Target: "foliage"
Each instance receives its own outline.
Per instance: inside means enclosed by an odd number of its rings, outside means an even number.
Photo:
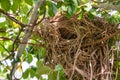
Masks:
[[[35,78],[42,80],[47,80],[41,75],[47,75],[48,80],[56,80],[56,78],[60,78],[57,80],[66,80],[65,75],[64,69],[63,69],[62,65],[58,64],[54,69],[54,70],[47,66],[43,64],[43,63],[47,54],[47,50],[42,46],[46,45],[43,39],[41,39],[37,33],[37,31],[34,31],[31,36],[25,49],[23,55],[22,53],[22,57],[15,62],[14,60],[16,53],[17,55],[18,48],[21,43],[25,33],[24,32],[26,28],[20,25],[25,24],[26,26],[29,22],[31,14],[32,16],[33,5],[38,1],[36,0],[0,0],[0,66],[0,79],[10,79],[10,74],[12,70],[14,63],[17,63],[18,61],[19,65],[17,66],[18,74],[18,78],[22,79],[20,80],[26,79]],[[44,18],[50,17],[54,17],[56,13],[60,11],[63,12],[67,13],[66,15],[67,17],[71,17],[75,15],[75,14],[79,14],[78,20],[79,19],[81,19],[85,13],[88,13],[90,18],[92,18],[95,16],[99,16],[107,20],[112,24],[118,24],[120,21],[120,14],[118,8],[113,15],[114,10],[106,9],[102,9],[101,6],[96,7],[96,5],[102,4],[101,0],[56,0],[46,0],[45,5],[42,5],[39,9],[39,13],[38,22]],[[102,0],[106,3],[115,5],[119,5],[120,3],[120,1],[114,0],[116,1],[106,0]],[[116,66],[120,68],[120,62],[119,60],[116,64]],[[39,26],[42,27],[42,23],[39,23]],[[120,76],[119,72],[118,75],[118,80],[119,80]],[[118,51],[117,53],[120,58],[120,55]],[[23,43],[21,44],[25,44],[27,43]],[[14,20],[17,19],[18,21]],[[21,23],[17,22],[20,21]],[[119,40],[119,39],[120,38],[116,39]],[[114,41],[116,40],[111,40]],[[26,67],[25,69],[23,68]]]

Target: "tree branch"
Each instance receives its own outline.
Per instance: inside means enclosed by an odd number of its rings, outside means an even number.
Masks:
[[[5,15],[10,19],[21,26],[21,27],[25,27],[27,25],[21,22],[17,19],[12,16],[11,15],[0,8],[0,13],[1,13]]]
[[[36,4],[33,10],[32,15],[28,24],[29,25],[31,25],[27,27],[26,30],[24,37],[22,41],[22,43],[27,43],[29,39],[36,24],[37,18],[38,20],[38,10],[40,6],[41,8],[42,4],[43,6],[44,0],[39,0]],[[17,57],[21,57],[22,54],[26,46],[26,44],[20,44],[18,51]]]
[[[5,51],[8,51],[6,52],[10,54],[10,51],[9,50],[5,48],[5,46],[0,43],[0,47],[1,45],[3,47]]]
[[[43,5],[45,0],[38,0],[33,8],[32,14],[30,20],[28,24],[30,26],[27,26],[25,33],[23,38],[22,43],[27,43],[31,35],[36,24],[36,22],[38,18],[39,14],[38,16],[38,9]],[[23,52],[24,52],[26,45],[27,44],[20,44],[20,46],[18,48],[17,59],[21,57]],[[16,65],[17,67],[18,63],[15,63],[13,66],[12,70],[10,76],[11,74],[11,78],[12,80],[15,79],[14,74],[16,70]],[[16,60],[15,58],[14,61]]]
[[[35,24],[37,25],[42,22],[45,18],[46,14],[46,7],[44,7],[44,13],[42,19]],[[45,4],[47,3],[45,2],[44,2]]]

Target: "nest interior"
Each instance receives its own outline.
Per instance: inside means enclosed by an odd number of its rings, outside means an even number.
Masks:
[[[48,51],[47,57],[46,57],[45,61],[46,65],[51,66],[49,67],[53,68],[58,64],[62,64],[64,68],[65,73],[68,80],[114,80],[115,77],[112,74],[112,72],[113,68],[111,63],[110,62],[111,57],[113,54],[114,53],[108,43],[111,35],[117,31],[117,28],[110,24],[108,22],[101,18],[97,17],[95,17],[92,19],[89,18],[89,15],[84,15],[82,19],[78,20],[76,15],[70,18],[64,17],[66,16],[62,15],[57,16],[57,14],[54,18],[50,19],[46,19],[44,22],[44,27],[41,29],[42,33],[42,37],[46,43],[47,44],[46,47]]]

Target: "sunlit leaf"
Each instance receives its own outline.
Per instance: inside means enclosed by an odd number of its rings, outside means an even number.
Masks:
[[[2,45],[4,45],[0,43],[0,50],[1,52],[5,52],[5,50]]]
[[[7,68],[4,68],[3,73],[5,73],[9,70]]]
[[[4,10],[8,11],[10,9],[11,5],[10,0],[1,0],[1,6]]]
[[[81,19],[83,16],[84,12],[81,12],[78,17],[78,19]]]
[[[24,3],[21,5],[20,11],[22,16],[26,16],[28,13],[30,9],[28,5]]]
[[[81,0],[85,3],[87,3],[89,1],[87,0]]]
[[[33,4],[33,0],[25,0],[26,3],[32,6]]]
[[[13,0],[13,3],[12,8],[11,8],[14,13],[15,13],[20,5],[21,1],[22,0]]]
[[[28,17],[27,16],[23,16],[22,18],[22,22],[26,24],[28,23]]]
[[[119,70],[120,68],[120,62],[119,60],[118,64]]]

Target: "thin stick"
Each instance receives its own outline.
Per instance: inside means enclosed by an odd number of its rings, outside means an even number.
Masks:
[[[1,13],[5,15],[10,19],[21,26],[21,27],[25,27],[27,25],[21,22],[17,19],[12,16],[11,15],[0,8],[0,13]]]

